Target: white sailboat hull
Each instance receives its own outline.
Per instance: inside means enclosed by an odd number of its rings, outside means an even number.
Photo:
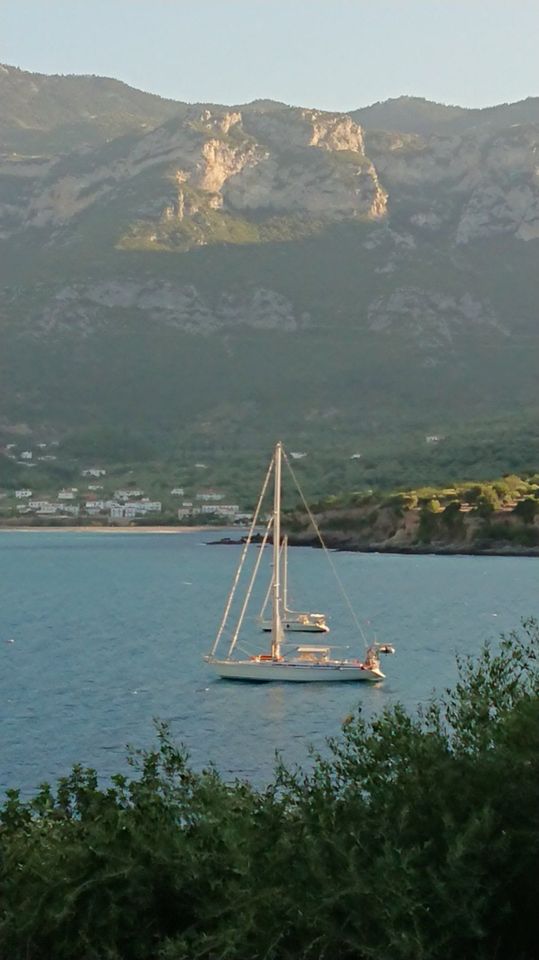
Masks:
[[[367,668],[361,664],[348,661],[329,661],[314,663],[287,661],[233,660],[207,659],[208,664],[218,676],[225,679],[264,682],[358,682],[365,681],[376,682],[384,679],[384,674],[379,670]]]

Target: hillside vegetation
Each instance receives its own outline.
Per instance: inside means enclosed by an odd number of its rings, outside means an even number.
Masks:
[[[539,473],[525,479],[511,474],[490,483],[462,483],[443,488],[425,487],[394,493],[387,496],[371,492],[327,497],[311,506],[311,512],[327,546],[343,549],[363,549],[393,552],[437,552],[506,553],[539,552]],[[320,545],[315,525],[301,505],[285,519],[291,543]]]
[[[474,112],[406,98],[367,109],[362,117],[259,101],[238,107],[174,104],[102,77],[43,77],[3,66],[0,75],[0,441],[22,430],[48,440],[111,426],[149,437],[167,459],[179,450],[244,451],[246,462],[265,453],[279,436],[300,449],[379,451],[389,461],[391,451],[407,448],[408,461],[421,436],[441,434],[464,446],[470,432],[488,442],[492,423],[503,424],[500,472],[529,467],[511,464],[511,431],[519,438],[539,414],[535,356],[539,350],[536,292],[539,209],[536,164],[539,129],[535,99]],[[424,119],[450,124],[445,133]],[[448,129],[459,117],[466,125]]]

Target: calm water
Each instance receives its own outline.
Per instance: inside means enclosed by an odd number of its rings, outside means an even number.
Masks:
[[[17,785],[27,795],[42,781],[65,774],[74,762],[95,766],[104,777],[125,768],[125,745],[148,746],[154,741],[152,717],[169,720],[174,736],[186,744],[197,767],[212,760],[227,777],[247,776],[260,783],[270,777],[276,749],[289,761],[304,761],[309,743],[320,747],[359,701],[366,715],[397,699],[412,707],[455,678],[454,654],[460,649],[476,650],[484,639],[518,626],[521,616],[539,615],[539,560],[532,558],[412,557],[334,553],[334,561],[365,630],[397,645],[397,656],[383,660],[389,678],[380,686],[339,684],[283,685],[236,684],[212,679],[201,659],[212,643],[238,558],[238,548],[204,546],[211,534],[190,533],[182,535],[0,532],[0,788]],[[328,613],[334,643],[355,643],[356,632],[323,553],[308,549],[293,549],[289,561],[292,601]],[[251,619],[248,642],[260,639]]]

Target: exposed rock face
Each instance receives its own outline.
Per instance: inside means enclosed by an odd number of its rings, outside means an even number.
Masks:
[[[401,288],[372,302],[368,311],[369,329],[381,333],[391,334],[402,332],[421,347],[425,354],[425,361],[429,366],[436,362],[436,354],[441,349],[453,345],[455,338],[464,332],[483,327],[504,335],[505,331],[490,305],[479,302],[468,293],[455,297],[415,288]]]
[[[245,127],[248,133],[280,150],[297,149],[313,146],[332,151],[347,150],[364,155],[363,135],[360,126],[347,115],[332,115],[321,111],[293,108],[272,113],[249,113],[245,121]]]
[[[392,199],[397,205],[402,194],[417,207],[409,219],[413,225],[430,229],[451,230],[455,243],[463,244],[479,239],[508,233],[523,241],[539,237],[539,125],[516,125],[493,135],[488,130],[470,131],[461,136],[424,138],[411,134],[372,133],[367,136],[368,148],[382,182],[389,188],[390,212]]]
[[[149,409],[146,422],[159,425],[164,412],[193,406],[210,421],[217,406],[230,403],[230,428],[241,405],[255,401],[273,425],[294,421],[307,431],[369,428],[379,434],[409,416],[433,434],[450,408],[461,417],[480,406],[485,416],[536,403],[537,308],[535,238],[539,238],[538,126],[532,122],[514,126],[449,126],[405,132],[364,131],[351,116],[263,103],[237,108],[157,104],[154,120],[144,120],[149,101],[132,99],[128,119],[111,117],[107,102],[117,103],[122,89],[84,80],[68,110],[62,110],[63,80],[0,73],[0,406],[14,419],[39,418],[46,406],[57,423],[109,416],[116,398],[95,388],[104,369],[123,392],[125,422],[131,422],[132,369],[143,370],[139,410]],[[94,91],[97,119],[92,117],[82,89]],[[77,110],[82,133],[65,132]],[[259,432],[259,418],[248,427]],[[158,399],[167,388],[169,402]]]
[[[0,227],[5,233],[19,229],[64,226],[85,211],[128,188],[140,174],[154,171],[155,178],[163,183],[161,209],[152,211],[159,216],[184,218],[199,210],[186,206],[184,197],[170,197],[170,184],[179,181],[206,195],[209,208],[257,212],[301,213],[335,219],[350,217],[380,218],[386,214],[386,197],[373,165],[365,155],[361,129],[347,116],[337,116],[316,111],[286,110],[277,114],[261,115],[249,114],[246,130],[239,111],[193,109],[178,121],[170,121],[130,143],[119,153],[111,147],[41,164],[3,161],[0,174],[26,181],[27,189],[18,191],[18,203],[0,208]],[[136,194],[130,201],[132,218],[149,217],[146,199]]]
[[[96,333],[104,327],[118,323],[118,311],[128,320],[136,312],[145,316],[148,320],[194,334],[202,335],[242,328],[293,331],[309,326],[311,320],[307,314],[299,314],[285,297],[275,291],[259,288],[251,292],[233,293],[223,291],[215,304],[191,285],[174,285],[170,283],[141,283],[134,280],[125,280],[72,286],[61,289],[36,320],[36,331],[43,333],[75,332],[83,336]]]
[[[286,161],[270,156],[255,167],[244,170],[241,176],[235,177],[228,182],[223,192],[226,204],[235,211],[255,211],[259,209],[282,213],[304,213],[334,219],[359,216],[370,219],[377,219],[385,216],[387,196],[380,185],[374,167],[361,156],[343,169],[339,169],[333,158],[322,152],[314,152],[309,156],[298,155]]]

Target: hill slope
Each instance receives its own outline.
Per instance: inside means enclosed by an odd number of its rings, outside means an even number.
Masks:
[[[163,444],[194,443],[207,448],[267,446],[278,433],[297,444],[360,443],[386,437],[388,449],[407,436],[461,431],[464,425],[509,417],[517,426],[524,414],[539,407],[536,366],[539,337],[535,292],[539,239],[539,188],[535,166],[539,127],[533,123],[494,127],[489,122],[449,136],[363,129],[351,116],[257,102],[238,109],[177,105],[100,78],[48,78],[9,71],[0,76],[0,142],[9,150],[0,161],[0,398],[4,433],[19,423],[54,435],[92,425],[124,426],[151,434]],[[440,119],[449,109],[452,122],[471,112],[435,107]],[[34,107],[26,94],[31,84],[36,88]]]

